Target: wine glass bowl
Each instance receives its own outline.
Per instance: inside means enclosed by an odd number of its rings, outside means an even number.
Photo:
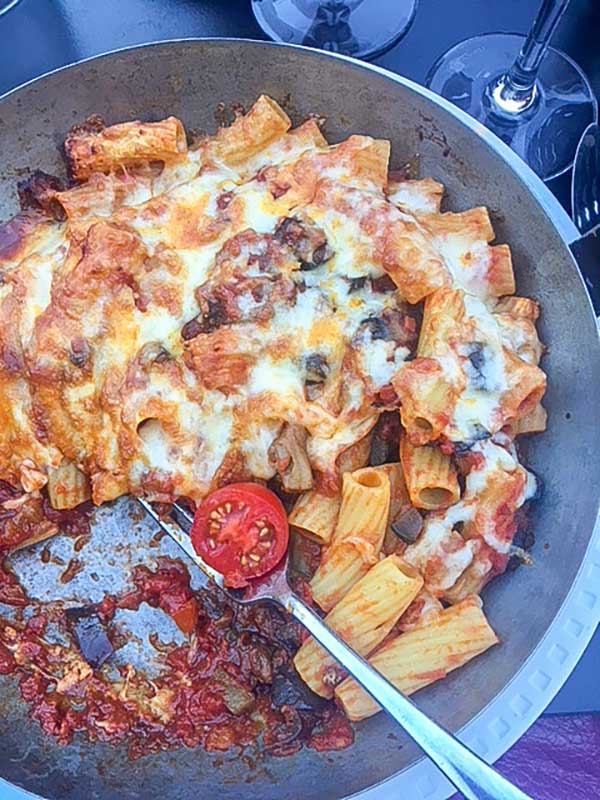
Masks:
[[[569,0],[543,0],[527,37],[505,33],[489,33],[467,39],[454,46],[438,59],[430,71],[426,82],[428,87],[464,110],[499,136],[544,180],[550,180],[562,174],[572,166],[578,142],[587,125],[597,120],[597,102],[588,80],[578,65],[563,52],[549,47],[550,41],[569,4]]]
[[[372,58],[386,52],[402,38],[412,23],[418,0],[252,0],[252,8],[257,21],[265,33],[274,40],[307,46],[361,58]]]
[[[583,129],[597,118],[597,104],[591,87],[585,75],[575,62],[562,52],[549,47],[544,56],[531,91],[506,95],[506,76],[525,41],[525,37],[514,34],[486,34],[461,42],[448,51],[431,69],[427,79],[428,87],[452,102],[491,129],[525,160],[540,177],[547,181],[563,173],[572,166],[576,145]]]

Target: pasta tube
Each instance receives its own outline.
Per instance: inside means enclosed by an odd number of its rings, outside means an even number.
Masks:
[[[322,545],[326,545],[330,542],[337,520],[341,503],[341,496],[337,495],[333,496],[324,495],[317,490],[311,490],[302,494],[297,501],[289,517],[289,524],[299,529],[301,533]]]
[[[423,585],[423,581],[418,572],[396,555],[391,555],[378,563],[358,582],[327,616],[325,621],[339,636],[361,655],[366,655],[383,641],[397,620],[410,604]],[[335,684],[342,675],[334,659],[319,646],[314,639],[307,639],[294,657],[294,664],[301,677],[313,691],[324,697],[332,698]]]
[[[497,297],[515,292],[515,283],[510,248],[506,245],[491,246],[487,244],[494,239],[495,235],[487,209],[480,207],[457,213],[432,214],[421,216],[420,220],[429,230],[438,249],[452,273],[455,284],[474,294]]]
[[[370,664],[407,696],[444,677],[451,671],[463,665],[500,641],[485,618],[479,597],[470,596],[458,604],[443,611],[429,624],[411,630],[391,640],[369,659]],[[350,720],[356,721],[377,713],[381,708],[352,678],[346,678],[335,690],[335,695]]]
[[[522,434],[542,432],[546,430],[547,424],[547,412],[541,403],[538,403],[532,410],[523,417],[514,421],[507,426],[508,431],[512,437]]]
[[[70,509],[88,500],[92,494],[87,476],[83,474],[73,462],[65,458],[58,468],[50,470],[48,476],[48,492],[51,506],[55,509]]]
[[[539,305],[535,300],[529,298],[514,296],[507,296],[501,298],[495,306],[494,313],[505,313],[515,317],[523,317],[533,322],[537,320],[540,312]]]
[[[74,179],[85,180],[94,172],[108,172],[115,168],[142,161],[167,161],[187,151],[186,135],[182,123],[173,116],[159,122],[149,123],[135,121],[104,127],[99,120],[96,126],[77,126],[65,139],[65,149]]]
[[[289,517],[289,523],[299,529],[301,533],[323,545],[329,545],[337,522],[341,504],[341,494],[327,495],[315,489],[302,494],[297,501]],[[337,465],[341,474],[364,467],[368,461],[372,437],[370,433],[342,452],[337,460]]]
[[[376,547],[381,544],[388,516],[390,500],[390,479],[384,471],[368,467],[343,475],[342,502],[332,544],[357,536],[371,543]]]
[[[325,554],[310,584],[313,599],[326,611],[330,610],[369,569],[370,565],[377,560],[388,523],[390,500],[390,479],[384,471],[371,468],[366,468],[350,473],[345,473],[343,477],[342,500],[339,515],[332,539],[332,544]]]
[[[416,360],[404,364],[392,382],[401,402],[401,419],[410,441],[416,445],[424,445],[437,439],[444,431],[456,405],[457,399],[466,382],[464,376],[460,376],[458,383],[447,371],[438,356],[446,351],[450,340],[456,336],[456,330],[464,318],[465,311],[462,290],[440,289],[426,298]]]
[[[505,244],[488,246],[488,260],[486,277],[487,281],[489,294],[495,297],[511,294],[515,291],[515,282],[511,251],[509,246]]]
[[[432,446],[425,446],[417,447],[412,445],[406,436],[402,436],[400,446],[400,456],[406,484],[412,505],[425,510],[437,510],[444,509],[460,500],[460,490],[456,470],[449,456],[442,453],[439,448]]]
[[[235,166],[249,159],[268,146],[272,142],[285,134],[291,126],[291,122],[288,116],[276,102],[265,95],[261,95],[254,104],[247,114],[238,117],[230,126],[221,128],[211,141],[209,146],[212,153],[229,166]]]
[[[439,213],[445,187],[440,183],[430,178],[412,179],[398,181],[388,180],[387,193],[388,200],[407,212],[415,214],[434,214]]]

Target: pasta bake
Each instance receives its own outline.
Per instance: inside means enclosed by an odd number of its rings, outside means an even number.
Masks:
[[[486,208],[442,212],[444,187],[432,178],[414,178],[391,168],[389,142],[357,134],[333,145],[327,142],[316,117],[295,127],[276,101],[263,96],[213,136],[189,137],[178,119],[106,125],[96,116],[69,131],[65,143],[69,183],[37,171],[21,188],[22,213],[0,227],[0,476],[0,544],[5,554],[55,535],[68,515],[90,500],[98,506],[130,493],[164,505],[182,499],[195,508],[213,491],[241,481],[269,486],[285,503],[295,547],[317,553],[296,586],[321,609],[332,628],[404,692],[411,693],[439,679],[498,642],[479,599],[483,586],[506,569],[526,502],[537,496],[536,478],[519,462],[516,437],[545,430],[543,352],[535,327],[540,308],[534,300],[517,296],[509,246],[498,242]],[[309,638],[301,643],[292,663],[307,686],[357,721],[374,713],[378,706]],[[177,705],[174,690],[169,690],[155,725]],[[181,629],[202,635],[197,609]],[[84,668],[79,677],[83,692],[96,678]],[[187,586],[183,605],[194,600]]]

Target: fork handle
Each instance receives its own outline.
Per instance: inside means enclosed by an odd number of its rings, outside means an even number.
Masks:
[[[531,798],[509,782],[451,734],[432,720],[326,626],[319,616],[294,595],[290,595],[285,604],[290,612],[312,635],[352,676],[412,738],[468,800],[531,800]]]

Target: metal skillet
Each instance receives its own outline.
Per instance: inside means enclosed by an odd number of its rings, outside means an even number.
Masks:
[[[87,61],[30,83],[0,100],[0,218],[16,211],[15,183],[34,166],[54,174],[62,170],[58,147],[70,125],[100,111],[109,123],[132,118],[156,119],[169,114],[180,116],[186,126],[212,130],[217,102],[249,104],[262,91],[286,103],[296,121],[312,112],[327,115],[326,133],[332,141],[356,131],[392,139],[394,165],[418,159],[421,174],[441,179],[448,191],[447,207],[457,210],[485,203],[492,211],[498,240],[511,243],[519,291],[538,298],[544,310],[539,332],[549,348],[543,364],[548,376],[549,431],[524,446],[526,460],[546,484],[544,497],[536,506],[535,566],[497,580],[484,594],[486,612],[503,642],[470,665],[416,696],[420,707],[492,761],[522,734],[561,686],[589,640],[598,619],[600,551],[595,527],[600,483],[600,430],[596,388],[600,382],[600,350],[593,312],[570,248],[579,233],[547,189],[505,146],[472,120],[420,87],[376,67],[297,47],[241,41],[218,40],[173,42],[131,49]],[[50,800],[133,800],[145,796],[176,800],[200,797],[288,800],[332,800],[360,792],[373,799],[377,784],[395,775],[388,788],[414,800],[448,798],[453,789],[382,714],[358,725],[355,746],[337,753],[321,754],[305,750],[290,760],[265,757],[254,772],[234,753],[219,761],[202,751],[177,751],[130,762],[122,750],[81,741],[62,748],[42,735],[29,718],[12,678],[0,682],[0,701],[7,712],[0,720],[0,775],[13,783]],[[85,552],[111,553],[112,562],[101,574],[102,580],[117,581],[125,570],[116,541],[150,561],[148,528],[137,535],[127,522],[127,500],[97,513],[93,543]],[[58,589],[55,571],[41,567],[35,551],[15,558],[17,572],[41,599],[62,595],[69,603],[93,600],[97,587],[85,568],[67,588]]]
[[[191,539],[182,526],[173,517],[163,518],[148,501],[140,498],[139,503],[165,533],[171,537],[194,563],[217,585],[239,603],[273,602],[281,606],[304,626],[323,647],[381,704],[386,713],[402,727],[465,796],[466,800],[532,800],[489,766],[455,738],[420,711],[414,704],[346,644],[322,621],[320,617],[293,592],[287,580],[288,561],[287,557],[268,574],[254,581],[245,590],[231,590],[227,588],[223,575],[208,565],[194,550]],[[188,527],[192,525],[193,517],[182,507],[175,503],[174,509]]]

